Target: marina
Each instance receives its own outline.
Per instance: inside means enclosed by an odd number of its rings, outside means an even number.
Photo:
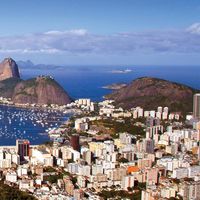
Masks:
[[[37,109],[17,108],[12,106],[8,106],[0,105],[0,145],[15,145],[16,139],[27,139],[34,145],[40,144],[50,140],[48,133],[51,130],[58,127],[67,120],[70,115],[67,111],[66,113],[60,111],[48,109]]]

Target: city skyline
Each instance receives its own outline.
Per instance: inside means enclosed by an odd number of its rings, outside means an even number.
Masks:
[[[64,65],[70,64],[97,65],[99,64],[110,65],[200,65],[198,55],[200,51],[199,45],[200,37],[200,19],[199,14],[200,6],[200,2],[196,1],[189,2],[185,1],[145,1],[89,1],[65,1],[61,0],[57,2],[51,1],[23,1],[2,1],[2,10],[0,14],[1,31],[0,36],[0,53],[1,59],[5,57],[12,57],[16,60],[31,60],[35,63],[55,64]]]
[[[176,0],[48,0],[36,0],[32,1],[22,0],[0,0],[1,5],[0,20],[1,27],[0,36],[0,173],[0,199],[58,200],[104,200],[111,199],[158,200],[200,200],[200,75],[199,71],[200,65],[199,55],[200,51],[200,1]]]

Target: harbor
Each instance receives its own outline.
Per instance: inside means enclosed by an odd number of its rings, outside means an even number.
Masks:
[[[0,121],[1,125],[0,130],[0,145],[15,145],[16,139],[21,139],[25,138],[30,140],[31,144],[35,145],[43,143],[50,140],[49,135],[48,137],[48,132],[55,128],[57,128],[66,121],[72,113],[65,111],[66,112],[50,109],[35,109],[19,108],[11,106],[0,105]]]

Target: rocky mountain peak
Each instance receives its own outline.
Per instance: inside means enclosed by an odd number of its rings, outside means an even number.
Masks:
[[[5,58],[0,65],[0,94],[2,97],[11,98],[14,103],[18,103],[25,104],[29,103],[42,104],[53,104],[64,105],[70,103],[72,100],[68,94],[64,89],[54,78],[50,76],[46,76],[42,75],[35,78],[27,79],[29,80],[24,80],[20,79],[20,75],[19,73],[18,66],[15,61],[11,58]]]
[[[13,102],[18,103],[24,104],[28,103],[45,104],[53,104],[64,105],[69,103],[72,101],[71,99],[67,93],[58,82],[57,82],[50,76],[41,76],[23,81],[22,81],[16,84],[12,97]]]
[[[20,78],[20,76],[18,66],[16,63],[13,59],[9,57],[10,58],[5,58],[0,64],[0,80],[4,80],[10,78]]]
[[[11,64],[16,62],[10,57],[6,58],[3,60],[3,63],[9,62],[7,63]]]

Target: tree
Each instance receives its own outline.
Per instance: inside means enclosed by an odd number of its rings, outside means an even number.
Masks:
[[[118,162],[126,163],[130,161],[129,160],[123,157],[122,157],[118,159]]]

